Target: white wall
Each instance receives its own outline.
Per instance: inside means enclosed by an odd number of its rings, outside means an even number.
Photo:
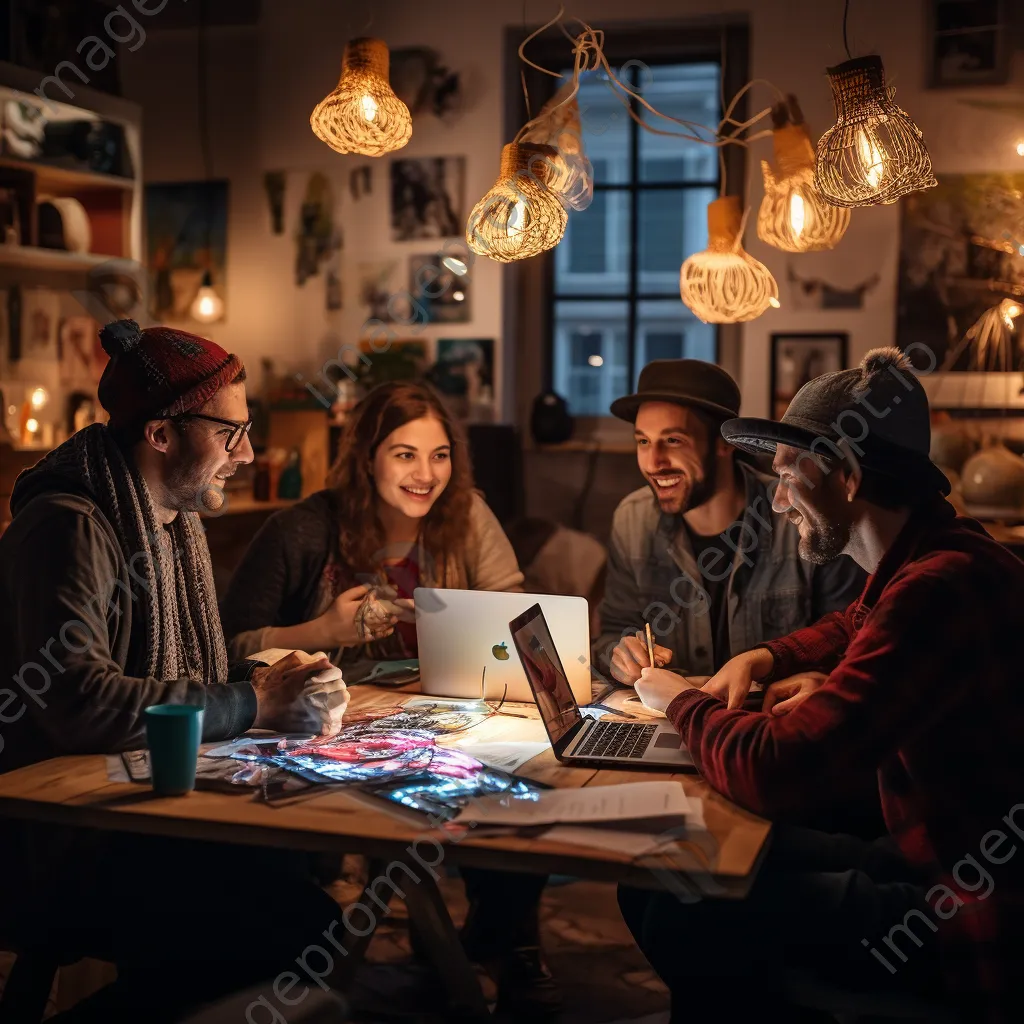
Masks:
[[[287,366],[306,370],[358,335],[364,315],[356,298],[355,263],[432,251],[432,243],[389,241],[387,158],[376,161],[336,155],[314,137],[307,122],[311,108],[336,83],[346,38],[367,32],[384,37],[391,47],[429,46],[462,75],[468,96],[464,114],[450,126],[428,116],[417,118],[408,156],[465,155],[467,159],[467,210],[493,183],[503,142],[502,45],[505,25],[521,22],[520,8],[463,0],[432,4],[402,0],[374,2],[372,23],[367,27],[368,2],[349,15],[337,0],[266,0],[261,26],[246,30],[214,30],[211,34],[211,94],[215,174],[231,178],[227,321],[209,333],[250,360],[269,353]],[[764,247],[748,228],[748,250],[772,269],[779,282],[782,307],[743,327],[742,387],[746,414],[766,414],[770,332],[849,330],[853,361],[871,347],[894,341],[899,207],[855,211],[847,236],[834,252],[793,257]],[[1024,171],[1014,146],[1024,131],[1024,120],[962,106],[957,98],[987,91],[925,91],[924,0],[860,0],[851,7],[850,38],[855,54],[880,52],[898,101],[922,127],[938,172]],[[147,181],[203,177],[195,114],[195,33],[153,31],[142,48],[124,58],[125,95],[144,105],[144,161]],[[763,0],[748,3],[751,38],[751,72],[797,94],[815,138],[828,126],[833,111],[824,68],[843,60],[840,0]],[[322,278],[297,289],[293,281],[295,215],[290,216],[286,236],[272,236],[262,182],[265,170],[326,171],[339,187],[345,227],[345,308],[335,315],[324,312]],[[571,12],[612,33],[628,9],[630,23],[722,14],[716,0],[631,0],[580,0]],[[797,311],[785,276],[790,262],[804,278],[822,278],[835,285],[854,285],[879,271],[882,281],[868,296],[862,311]],[[483,259],[474,267],[473,319],[471,324],[428,328],[422,334],[501,338],[502,267]],[[374,165],[373,195],[355,205],[347,194],[348,170],[368,162]],[[752,148],[749,199],[756,206],[761,196],[759,160],[771,152],[767,140]],[[555,4],[529,3],[526,16],[533,25],[555,13]],[[750,109],[770,104],[771,92],[759,86]],[[504,339],[504,344],[535,345],[528,339]],[[1015,64],[1019,89],[1022,61]],[[300,199],[292,188],[292,211]]]

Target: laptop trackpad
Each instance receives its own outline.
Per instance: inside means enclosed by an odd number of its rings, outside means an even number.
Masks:
[[[664,749],[664,748],[679,749],[682,745],[682,737],[677,733],[665,730],[661,732],[656,738],[654,745],[655,748]]]

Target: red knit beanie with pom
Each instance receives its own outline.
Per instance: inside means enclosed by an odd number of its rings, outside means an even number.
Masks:
[[[110,426],[116,428],[177,415],[196,408],[211,398],[224,386],[231,383],[243,369],[242,361],[211,341],[193,334],[161,326],[141,329],[135,321],[125,319],[110,323],[99,331],[100,342],[110,358],[98,385],[98,398],[110,417]]]

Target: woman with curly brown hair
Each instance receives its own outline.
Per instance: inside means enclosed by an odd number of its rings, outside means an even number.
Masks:
[[[500,591],[521,591],[523,579],[513,549],[493,513],[473,487],[469,455],[463,435],[436,394],[426,385],[393,382],[376,387],[347,418],[329,488],[271,516],[254,538],[230,584],[220,610],[230,653],[239,658],[270,647],[326,652],[355,679],[370,662],[417,657],[412,595],[417,586]],[[467,868],[463,872],[471,904],[462,938],[469,957],[485,965],[498,981],[499,1003],[513,1015],[543,1016],[558,1009],[558,993],[540,954],[538,908],[545,877]]]
[[[331,652],[334,662],[351,669],[361,662],[417,657],[416,636],[411,597],[416,586],[499,591],[521,590],[523,578],[510,543],[490,509],[474,488],[466,442],[438,396],[428,386],[394,381],[377,387],[362,400],[347,420],[328,488],[270,517],[254,538],[232,580],[222,606],[222,618],[231,653],[240,658],[262,649],[281,648]]]

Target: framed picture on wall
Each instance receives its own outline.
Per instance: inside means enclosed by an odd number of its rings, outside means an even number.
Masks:
[[[929,0],[929,84],[932,88],[1003,84],[1009,80],[1011,51],[1013,45],[1009,14],[1010,0]]]
[[[772,419],[781,419],[793,397],[804,384],[821,375],[846,368],[848,353],[848,333],[772,333],[771,338],[771,358],[769,408]]]

